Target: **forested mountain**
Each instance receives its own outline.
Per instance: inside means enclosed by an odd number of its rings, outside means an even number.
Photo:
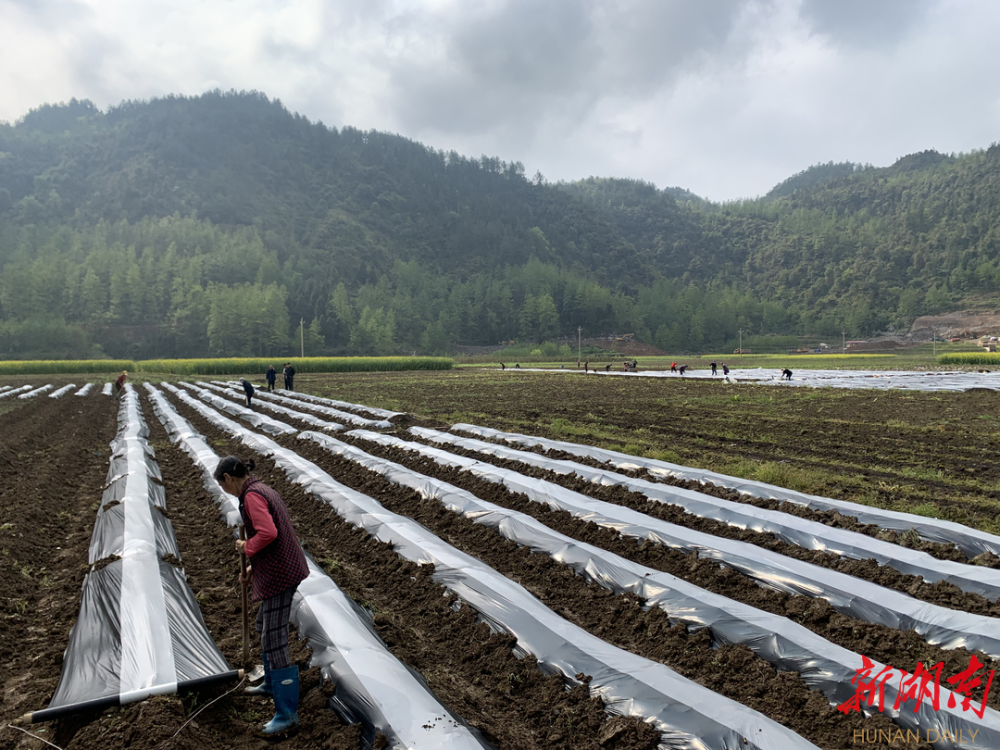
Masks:
[[[547,339],[569,334],[627,330],[674,352],[726,345],[739,327],[750,333],[828,333],[846,326],[852,335],[864,335],[993,291],[1000,276],[998,217],[1000,147],[954,158],[930,152],[905,157],[887,170],[846,164],[818,165],[785,181],[762,199],[717,205],[683,190],[615,178],[551,185],[540,175],[528,178],[521,164],[436,151],[394,134],[330,128],[307,120],[259,94],[213,92],[196,98],[171,97],[99,110],[87,101],[39,107],[14,124],[0,124],[0,357],[113,355],[120,356],[284,355],[297,350],[299,321],[305,326],[307,354],[344,353],[447,352],[452,345]]]

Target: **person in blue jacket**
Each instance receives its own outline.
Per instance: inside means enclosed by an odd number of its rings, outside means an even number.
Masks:
[[[272,364],[268,369],[265,374],[267,385],[267,391],[271,392],[275,390],[276,376],[276,371]]]

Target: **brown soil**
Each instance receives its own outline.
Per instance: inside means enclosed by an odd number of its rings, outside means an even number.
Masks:
[[[321,466],[338,480],[377,499],[390,509],[414,518],[454,545],[481,559],[522,584],[561,615],[616,645],[665,663],[686,676],[774,718],[824,748],[847,747],[855,729],[891,726],[886,718],[845,717],[831,708],[823,695],[809,689],[795,674],[776,672],[744,646],[714,648],[708,631],[690,634],[683,627],[671,626],[663,610],[645,611],[634,596],[619,597],[592,585],[543,556],[532,555],[487,530],[448,512],[435,503],[423,503],[412,491],[398,487],[350,462],[334,457],[313,443],[286,436],[278,441]],[[892,665],[941,658],[957,672],[967,665],[967,652],[945,652],[929,646],[915,635],[861,623],[837,613],[825,603],[766,591],[740,575],[649,544],[639,548],[611,533],[569,518],[567,513],[537,513],[546,524],[553,517],[564,531],[623,553],[631,546],[633,559],[676,573],[694,567],[698,585],[712,583],[718,592],[793,618],[831,638]],[[182,413],[221,450],[250,454],[244,445],[229,439],[189,409]],[[288,483],[268,458],[255,455],[261,477],[280,490],[291,506],[301,491]],[[468,483],[480,497],[526,511],[531,504],[523,498],[515,498],[497,486],[473,480]],[[354,597],[369,602],[375,583],[368,580]],[[386,640],[395,651],[400,644],[394,637]],[[431,467],[420,465],[422,473],[435,474]],[[335,576],[341,586],[339,559]],[[309,515],[304,507],[297,519]],[[303,500],[315,509],[315,501]],[[445,470],[446,479],[456,479]]]
[[[825,601],[798,595],[789,595],[759,586],[750,579],[710,560],[700,560],[694,555],[672,550],[648,541],[639,544],[612,531],[575,518],[565,511],[551,511],[521,494],[512,494],[500,485],[478,479],[456,469],[445,468],[407,451],[382,447],[356,440],[358,447],[429,476],[433,476],[470,492],[481,499],[533,516],[548,526],[575,539],[586,542],[652,568],[667,572],[705,589],[741,602],[791,619],[830,641],[885,664],[904,665],[924,661],[929,666],[943,661],[946,673],[953,674],[968,666],[970,653],[967,649],[945,650],[927,643],[915,633],[863,622],[837,612]],[[319,463],[326,458],[313,447],[303,451],[306,441],[295,441],[296,451]],[[987,655],[976,651],[976,657],[992,669],[996,665]],[[1000,708],[1000,696],[990,695],[989,704]]]
[[[554,483],[600,500],[625,506],[668,522],[720,537],[746,542],[794,558],[842,572],[910,595],[927,602],[958,610],[1000,618],[1000,601],[992,601],[978,594],[964,592],[953,584],[945,582],[929,583],[919,576],[904,574],[890,567],[880,565],[873,559],[850,559],[819,550],[811,550],[782,541],[771,534],[735,527],[716,520],[698,517],[677,506],[651,500],[641,493],[633,492],[622,486],[600,486],[579,477],[559,474],[514,461],[456,448],[448,448],[453,452]],[[836,513],[819,513],[788,503],[761,501],[752,504],[785,512],[806,511],[793,514],[822,522],[824,517],[836,517],[845,521],[854,520]],[[937,556],[962,562],[969,562],[965,555],[945,545],[924,543],[908,545],[925,551],[929,548],[948,550],[954,554]],[[741,501],[746,498],[734,490],[712,487],[713,491],[706,493],[729,500]],[[877,536],[894,543],[903,535],[883,534]],[[843,523],[843,528],[856,531],[864,525]],[[698,488],[697,482],[684,482],[685,489]],[[561,454],[563,458],[570,460],[569,454]],[[582,461],[590,465],[598,465],[591,461]],[[361,443],[366,450],[371,444]],[[413,437],[405,433],[404,440]]]
[[[720,400],[715,385],[546,375],[443,373],[430,376],[398,375],[304,376],[298,385],[313,393],[410,412],[405,422],[440,427],[454,421],[474,421],[497,428],[560,438],[559,419],[622,435],[618,442],[594,441],[607,447],[671,448],[680,462],[712,468],[735,458],[786,462],[796,469],[826,469],[829,483],[809,491],[854,500],[862,493],[886,504],[933,502],[954,520],[988,523],[1000,507],[999,470],[988,457],[1000,449],[1000,435],[985,420],[973,421],[991,409],[996,394],[821,394],[818,401],[804,389],[785,389],[775,402],[773,388],[741,386],[739,407]],[[495,635],[431,579],[431,570],[404,562],[395,552],[349,526],[285,479],[268,459],[257,456],[260,476],[286,497],[305,547],[349,595],[372,610],[377,629],[397,656],[421,673],[443,702],[500,748],[653,748],[656,733],[637,720],[609,719],[600,701],[513,655],[511,637]],[[0,584],[3,588],[0,654],[5,671],[1,722],[45,705],[58,680],[62,653],[76,615],[91,530],[107,469],[107,443],[114,436],[116,405],[98,391],[89,398],[0,403],[0,475]],[[305,441],[288,438],[285,443],[393,510],[412,516],[455,545],[523,584],[560,614],[614,644],[668,664],[678,671],[789,726],[826,750],[851,748],[854,731],[893,727],[884,717],[843,716],[792,673],[778,673],[744,647],[712,648],[708,631],[689,633],[632,597],[611,595],[543,556],[530,554],[503,539]],[[542,509],[491,485],[448,477],[494,502],[528,512],[561,531],[800,622],[834,641],[900,668],[942,659],[951,672],[965,652],[940,652],[915,637],[859,623],[813,600],[770,593],[739,575],[648,544],[636,545],[606,530]],[[223,697],[228,686],[192,696],[161,698],[35,728],[61,747],[268,747],[253,732],[270,715],[268,702],[237,693]],[[232,665],[240,660],[241,632],[232,540],[189,458],[171,445],[144,402],[186,573],[213,636]],[[331,687],[320,685],[317,670],[307,670],[309,650],[296,640],[292,655],[302,667],[302,730],[290,747],[361,748],[360,730],[343,726],[325,706]],[[210,440],[217,453],[251,453],[171,397],[181,414]],[[992,604],[955,597],[920,582],[879,580],[883,585],[920,586],[915,595],[950,606],[992,612]],[[42,746],[11,729],[0,729],[0,749]],[[883,576],[866,562],[824,561],[854,575]],[[905,467],[938,469],[940,479],[913,480],[900,475]],[[631,494],[611,487],[600,499],[628,504],[641,502]],[[192,711],[222,695],[175,738],[171,738]],[[689,518],[667,517],[671,521],[726,535]],[[785,552],[773,539],[753,542]]]
[[[414,491],[397,486],[349,461],[329,454],[317,445],[296,440],[296,452],[321,466],[339,481],[377,499],[390,510],[410,516],[459,549],[482,560],[525,587],[561,616],[618,646],[663,663],[687,677],[779,721],[823,748],[847,747],[855,729],[876,720],[889,727],[889,720],[881,716],[866,720],[858,715],[847,717],[833,709],[822,694],[811,690],[793,673],[779,673],[745,647],[729,645],[715,648],[708,630],[689,634],[684,626],[671,626],[666,613],[659,609],[644,610],[642,601],[631,595],[618,596],[585,580],[546,556],[533,554],[487,529],[450,512],[435,502],[423,502]],[[737,585],[767,594],[744,578],[734,573],[731,577]],[[492,492],[506,492],[494,485]]]
[[[591,698],[582,686],[566,691],[562,677],[544,674],[532,658],[518,659],[511,650],[515,640],[508,635],[492,634],[468,607],[454,608],[455,599],[431,579],[433,568],[405,562],[390,548],[344,522],[330,510],[292,484],[270,459],[257,455],[257,474],[282,494],[292,514],[303,546],[349,596],[373,612],[375,627],[397,657],[420,672],[444,704],[500,748],[612,748],[638,750],[655,747],[659,734],[635,719],[624,720],[629,729],[612,731],[601,745],[611,720],[599,698]],[[174,402],[180,413],[210,440],[218,454],[251,455],[245,447],[221,433],[183,403]],[[200,489],[200,476],[188,459],[177,451],[191,472],[186,484]],[[231,538],[223,528],[222,549],[234,565]],[[220,574],[214,571],[209,578],[217,588]],[[223,527],[213,505],[214,526]]]

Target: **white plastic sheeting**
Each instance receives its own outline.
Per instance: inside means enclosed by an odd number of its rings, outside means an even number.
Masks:
[[[882,509],[803,493],[767,484],[673,464],[594,447],[501,431],[475,425],[458,423],[452,426],[451,430],[509,443],[564,452],[598,461],[625,471],[645,470],[654,477],[669,477],[696,481],[735,490],[749,496],[788,502],[821,511],[832,510],[858,519],[861,523],[877,525],[882,528],[903,532],[913,529],[924,539],[938,543],[953,544],[971,557],[987,551],[1000,556],[1000,537],[953,522]]]
[[[113,384],[109,382],[105,383],[102,389],[102,395],[108,396],[112,395]]]
[[[91,703],[116,695],[119,704],[175,692],[179,683],[233,673],[207,631],[182,569],[162,559],[164,554],[178,554],[172,526],[157,509],[163,502],[162,484],[135,391],[128,385],[119,410],[119,432],[112,446],[112,460],[90,551],[91,570],[84,579],[80,614],[72,630],[60,681],[48,709]]]
[[[435,579],[480,613],[492,626],[512,633],[520,649],[535,656],[542,668],[560,673],[572,683],[579,672],[593,677],[590,686],[614,712],[652,720],[662,733],[661,747],[673,750],[712,750],[719,748],[770,750],[816,747],[802,738],[764,716],[681,677],[663,665],[614,647],[555,614],[517,583],[511,581],[477,559],[456,550],[411,519],[389,512],[373,499],[340,484],[315,465],[264,436],[252,432],[207,408],[203,415],[253,449],[272,458],[294,481],[332,507],[342,518],[392,546],[402,557],[420,564],[434,563]]]
[[[295,391],[287,391],[283,390],[282,394],[293,400],[302,400],[318,404],[326,405],[337,408],[365,412],[381,418],[383,420],[390,420],[395,417],[403,416],[403,413],[336,400]]]
[[[49,394],[49,397],[57,399],[60,398],[76,388],[76,384],[69,384],[64,386]]]
[[[729,501],[693,491],[640,479],[635,479],[610,471],[556,459],[491,443],[420,428],[411,428],[412,434],[439,444],[453,445],[480,453],[518,462],[557,473],[575,475],[592,483],[605,486],[621,486],[644,495],[654,501],[676,505],[695,516],[713,519],[735,527],[773,534],[784,541],[809,549],[821,550],[856,559],[874,559],[879,563],[908,574],[919,575],[931,582],[943,581],[994,600],[1000,595],[1000,570],[937,559],[929,554],[864,535],[781,512]]]
[[[274,392],[258,391],[256,396],[268,401],[276,401],[286,405],[315,412],[335,419],[341,422],[355,425],[359,427],[373,429],[387,429],[393,426],[388,420],[374,420],[327,406],[278,394]],[[234,389],[241,386],[231,382],[221,384]],[[283,393],[291,393],[287,391]]]
[[[33,389],[33,386],[29,385],[25,385],[18,388],[6,391],[7,392],[0,393],[0,399],[9,397],[24,393]]]
[[[427,446],[372,432],[352,431],[347,435],[417,453],[442,465],[458,468],[484,480],[500,484],[513,493],[522,493],[532,500],[627,536],[646,540],[713,560],[753,578],[763,585],[788,593],[823,598],[840,612],[864,621],[876,623],[895,629],[915,631],[931,643],[946,648],[981,650],[995,658],[1000,658],[1000,620],[926,603],[900,592],[826,568],[792,558],[743,542],[721,538],[660,520],[622,506],[594,499],[552,483],[524,476],[510,470]],[[341,454],[340,443],[323,442],[324,446]],[[312,433],[302,433],[300,437],[317,440]]]
[[[796,370],[794,358],[790,356],[779,368],[731,369],[729,377],[725,377],[720,374],[713,378],[710,369],[687,370],[685,376],[665,370],[654,370],[634,372],[593,370],[593,375],[649,378],[685,379],[704,379],[730,383],[744,382],[789,387],[801,386],[858,389],[937,391],[963,391],[977,388],[1000,390],[1000,373],[963,372],[959,371],[926,372],[904,371],[844,370]],[[515,372],[537,372],[584,375],[575,369],[521,368]],[[781,367],[790,367],[795,373],[791,381],[780,380]]]
[[[308,432],[299,435],[384,476],[390,481],[408,487],[477,523],[497,530],[502,536],[573,568],[579,574],[617,593],[630,592],[645,599],[648,605],[661,607],[674,620],[694,629],[710,628],[716,642],[745,644],[780,670],[797,671],[807,684],[822,691],[834,703],[844,702],[856,693],[850,681],[862,663],[860,655],[833,644],[790,620],[706,591],[672,575],[633,562],[550,529],[533,517],[478,499],[471,493],[376,457],[320,433]],[[945,710],[922,704],[916,713],[912,701],[904,702],[899,710],[885,710],[904,728],[936,731],[942,737],[968,736],[973,731],[991,744],[1000,741],[1000,714],[988,708],[983,719],[957,708]],[[896,685],[885,684],[886,703],[891,706],[896,698]],[[368,433],[382,444],[398,445],[399,439]],[[950,696],[943,696],[942,704],[946,706]],[[945,741],[941,747],[958,746]],[[875,672],[884,666],[876,663]]]
[[[54,387],[52,384],[47,384],[26,392],[19,395],[18,398],[23,399],[33,398],[45,393]]]
[[[481,750],[489,746],[439,702],[420,677],[393,656],[372,627],[368,618],[307,555],[309,575],[298,587],[292,608],[291,619],[300,637],[306,638],[312,650],[311,666],[319,666],[325,678],[336,686],[332,702],[337,713],[350,723],[360,722],[366,726],[370,745],[376,731],[386,734],[391,748],[466,750]],[[227,525],[233,528],[241,522],[237,499],[223,492],[213,477],[219,458],[205,441],[156,389],[147,383],[146,388],[154,409],[173,441],[180,444],[202,471],[204,485],[209,489]]]
[[[203,400],[232,415],[237,417],[270,434],[294,434],[299,431],[288,424],[256,412],[246,407],[223,398],[211,392],[204,387],[183,382],[179,385],[188,388]]]
[[[85,396],[89,395],[95,384],[93,382],[89,382],[82,386],[74,395],[79,396]]]
[[[258,406],[267,410],[303,421],[319,429],[327,431],[339,431],[345,429],[343,424],[323,420],[311,414],[304,413],[264,400],[259,399],[260,390],[254,396]],[[199,381],[195,384],[208,389],[230,399],[238,399],[242,401],[245,397],[245,392],[242,387],[227,387]]]

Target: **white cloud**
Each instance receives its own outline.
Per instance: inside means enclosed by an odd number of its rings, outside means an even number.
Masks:
[[[717,200],[760,194],[791,174],[817,162],[851,160],[885,165],[916,149],[963,150],[988,146],[1000,131],[1000,48],[991,37],[1000,23],[1000,6],[990,0],[700,0],[487,0],[475,4],[455,0],[332,2],[321,0],[149,0],[0,0],[0,118],[12,121],[39,104],[88,97],[100,106],[175,93],[194,95],[212,88],[254,89],[280,99],[291,109],[329,124],[391,130],[440,148],[517,160],[555,180],[594,175],[635,176],[663,186],[680,185]]]

